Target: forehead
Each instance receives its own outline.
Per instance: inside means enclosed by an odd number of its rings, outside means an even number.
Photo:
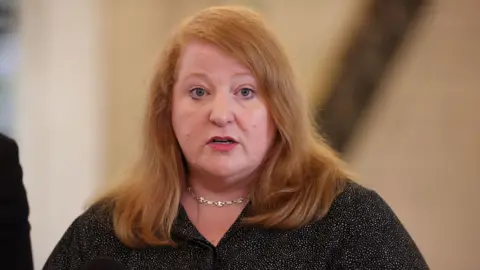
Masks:
[[[251,74],[251,71],[241,62],[227,53],[219,47],[210,43],[198,41],[191,41],[184,46],[179,60],[178,73],[179,77],[183,77],[191,73],[201,72],[210,73],[216,73],[220,72],[228,74],[236,74],[240,73],[247,74]]]

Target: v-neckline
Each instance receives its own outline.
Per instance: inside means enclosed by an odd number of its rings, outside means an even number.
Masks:
[[[187,240],[194,240],[206,243],[212,247],[217,248],[227,241],[237,232],[244,227],[243,220],[244,217],[248,216],[248,212],[251,208],[251,203],[249,202],[244,208],[238,217],[221,238],[217,245],[213,245],[210,241],[205,238],[190,219],[185,209],[181,203],[179,205],[178,214],[173,226],[172,230],[172,234],[178,236]]]

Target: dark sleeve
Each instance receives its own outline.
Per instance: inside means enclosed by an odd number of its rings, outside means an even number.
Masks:
[[[25,270],[33,269],[33,265],[30,235],[30,225],[28,220],[29,214],[29,207],[26,192],[22,181],[23,175],[22,169],[19,160],[19,156],[17,144],[12,140],[0,134],[0,260],[9,263],[14,269]]]
[[[334,269],[429,269],[422,255],[411,237],[387,203],[375,192],[370,190],[365,190],[358,197],[354,207],[350,208],[352,218],[345,238],[338,258]]]

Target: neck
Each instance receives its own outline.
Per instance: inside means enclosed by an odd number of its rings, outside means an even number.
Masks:
[[[191,188],[197,196],[201,196],[208,200],[217,200],[221,201],[239,199],[237,198],[248,196],[252,182],[251,177],[242,179],[228,179],[216,177],[207,177],[199,175],[192,174],[188,179],[187,186]]]

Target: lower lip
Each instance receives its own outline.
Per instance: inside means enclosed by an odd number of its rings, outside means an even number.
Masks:
[[[238,143],[230,143],[226,144],[218,143],[210,143],[207,145],[213,149],[213,150],[221,152],[227,152],[232,150],[236,147]]]

